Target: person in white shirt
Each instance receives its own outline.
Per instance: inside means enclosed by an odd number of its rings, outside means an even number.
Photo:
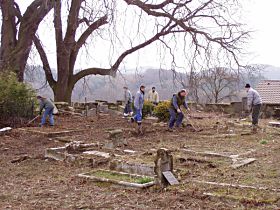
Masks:
[[[158,91],[157,93],[155,86],[154,88],[153,86],[151,91],[149,91],[148,96],[148,101],[152,102],[154,105],[158,105],[159,101],[159,96]]]

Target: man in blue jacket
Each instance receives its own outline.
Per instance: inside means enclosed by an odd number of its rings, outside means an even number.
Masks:
[[[145,87],[146,86],[142,85],[141,84],[140,89],[136,94],[134,101],[135,115],[135,116],[131,118],[132,123],[133,122],[137,122],[138,126],[138,132],[142,134],[142,111],[144,104]]]
[[[189,112],[189,110],[186,99],[187,91],[184,89],[181,90],[181,91],[176,94],[173,95],[169,109],[170,116],[169,125],[169,129],[168,129],[171,133],[173,130],[173,128],[176,121],[176,127],[180,127],[182,123],[184,116],[183,112],[182,114],[181,106],[184,106]]]

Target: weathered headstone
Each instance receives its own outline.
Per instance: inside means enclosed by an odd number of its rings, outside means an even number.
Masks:
[[[97,109],[96,108],[92,108],[92,109],[87,110],[87,115],[88,117],[92,117],[97,115]]]
[[[115,129],[115,130],[108,131],[108,135],[109,134],[107,143],[105,145],[106,148],[111,149],[118,147],[122,147],[126,145],[127,145],[127,143],[126,141],[123,137],[123,130],[119,129]]]
[[[156,175],[156,183],[162,187],[163,188],[168,186],[169,184],[168,180],[165,177],[163,173],[164,172],[171,172],[169,173],[165,173],[168,174],[173,173],[173,157],[170,150],[164,148],[160,148],[162,149],[157,150],[157,155],[155,161],[155,166],[154,170]]]
[[[99,112],[104,113],[108,113],[108,105],[100,104],[98,107]]]

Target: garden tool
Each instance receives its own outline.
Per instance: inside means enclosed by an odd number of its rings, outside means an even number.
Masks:
[[[38,115],[35,117],[27,123],[27,125],[31,124],[33,122],[38,118],[41,116],[39,115]]]
[[[191,115],[190,111],[186,111],[186,116],[189,116],[188,119],[190,125],[191,125],[195,132],[200,132],[204,130],[197,125],[196,127],[190,118],[190,113]]]

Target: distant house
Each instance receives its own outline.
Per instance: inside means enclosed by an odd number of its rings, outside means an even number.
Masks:
[[[263,80],[257,85],[256,89],[259,93],[261,97],[264,104],[280,104],[280,80]]]

